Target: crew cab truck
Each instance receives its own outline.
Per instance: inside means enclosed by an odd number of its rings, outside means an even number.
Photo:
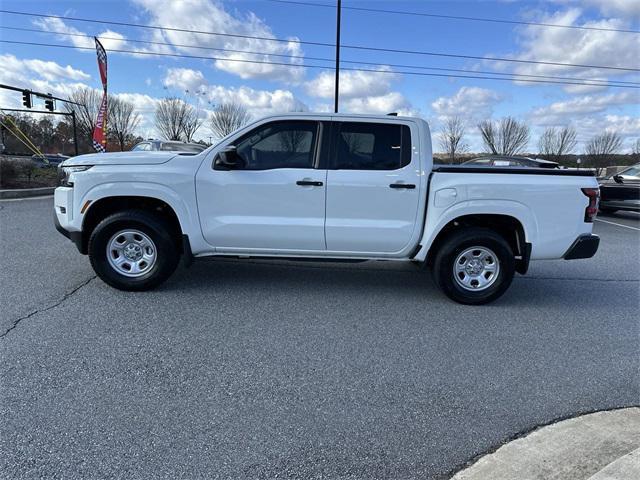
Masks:
[[[434,166],[429,127],[424,120],[409,117],[302,114],[269,116],[241,129],[199,154],[187,156],[169,152],[131,152],[82,155],[66,160],[61,167],[62,178],[54,196],[55,220],[59,231],[71,239],[82,254],[87,254],[97,275],[108,284],[122,290],[144,290],[154,288],[168,278],[180,262],[206,256],[269,257],[355,261],[376,260],[415,262],[429,268],[437,285],[454,301],[469,304],[484,304],[501,296],[511,283],[515,272],[526,273],[530,260],[589,258],[595,254],[600,239],[591,232],[598,205],[598,182],[589,172],[554,169]]]

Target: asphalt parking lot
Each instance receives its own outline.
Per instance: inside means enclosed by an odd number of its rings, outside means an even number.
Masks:
[[[594,229],[602,238],[601,249],[593,260],[535,262],[526,277],[517,276],[509,292],[497,302],[480,308],[454,304],[437,291],[425,273],[413,267],[384,263],[326,265],[257,261],[206,260],[180,271],[157,291],[136,294],[116,291],[95,279],[87,258],[78,254],[73,245],[53,229],[50,198],[0,203],[0,290],[0,478],[243,478],[444,479],[465,463],[517,435],[546,423],[585,412],[639,404],[640,220],[634,213],[600,217]]]

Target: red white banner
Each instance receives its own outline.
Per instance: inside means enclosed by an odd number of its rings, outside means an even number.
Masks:
[[[106,152],[107,107],[107,57],[105,49],[96,37],[94,37],[96,48],[98,65],[103,88],[103,96],[96,122],[93,134],[93,147],[98,152]]]

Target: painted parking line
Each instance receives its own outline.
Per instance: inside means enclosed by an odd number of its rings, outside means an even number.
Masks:
[[[622,224],[609,221],[600,219],[601,218],[596,218],[595,221],[596,221],[613,225],[625,228],[631,229],[636,231],[640,231],[640,228],[635,227]]]

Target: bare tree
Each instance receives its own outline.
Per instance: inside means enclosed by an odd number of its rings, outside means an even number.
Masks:
[[[576,131],[571,127],[567,126],[560,129],[552,127],[546,129],[539,139],[539,152],[541,156],[557,161],[564,155],[572,152],[576,145]]]
[[[468,151],[468,145],[463,140],[465,133],[465,125],[460,117],[457,116],[448,118],[444,123],[438,135],[440,147],[449,157],[450,162],[454,163],[456,158],[456,154],[463,153]]]
[[[141,119],[139,114],[135,112],[135,104],[116,97],[111,97],[108,104],[110,121],[107,125],[110,132],[119,145],[121,151],[125,150],[125,145],[129,142],[133,136],[135,130],[138,126]]]
[[[193,142],[193,137],[197,131],[202,125],[204,121],[200,114],[201,112],[199,108],[194,108],[190,106],[191,108],[184,120],[183,129],[183,138],[185,142]]]
[[[478,126],[485,144],[492,154],[503,155],[515,155],[522,152],[528,143],[530,134],[528,126],[512,117],[505,117],[496,124],[490,120],[486,120],[479,123]]]
[[[493,154],[498,154],[498,134],[497,129],[493,121],[489,120],[482,120],[478,125],[482,138],[486,148]]]
[[[632,147],[632,154],[633,158],[637,161],[640,161],[640,138],[637,138],[635,142]]]
[[[622,147],[622,138],[615,132],[608,131],[601,134],[594,136],[587,144],[585,148],[585,153],[591,165],[592,166],[597,169],[597,174],[600,175],[605,167],[609,166],[613,155]]]
[[[191,105],[180,99],[174,97],[162,99],[158,104],[155,111],[154,120],[156,128],[163,137],[168,140],[180,140],[191,141],[195,133],[202,123],[199,117],[198,111]]]
[[[211,117],[211,129],[218,138],[222,138],[237,130],[251,121],[251,116],[243,105],[232,102],[227,103],[222,103],[216,106]]]
[[[69,96],[68,99],[80,105],[64,103],[64,107],[68,113],[75,112],[77,127],[81,136],[85,138],[91,146],[92,139],[97,117],[100,107],[102,99],[102,93],[93,89],[85,87],[80,87],[72,92]],[[109,126],[109,120],[106,125]]]

